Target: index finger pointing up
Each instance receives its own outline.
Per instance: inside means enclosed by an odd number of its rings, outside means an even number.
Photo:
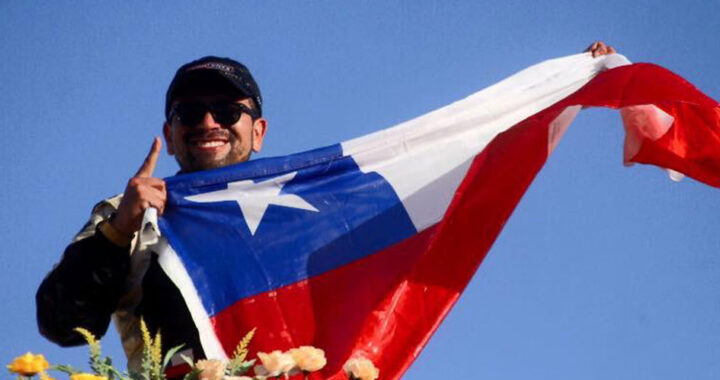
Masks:
[[[136,177],[151,177],[154,171],[161,149],[162,145],[161,141],[159,137],[155,137],[152,145],[150,151],[145,159],[145,160],[136,174]]]

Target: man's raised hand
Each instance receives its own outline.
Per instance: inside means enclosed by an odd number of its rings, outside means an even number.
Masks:
[[[589,46],[585,51],[591,53],[593,57],[604,55],[613,54],[617,52],[614,47],[607,45],[601,41],[596,41]]]
[[[129,180],[115,216],[110,222],[113,227],[119,232],[127,236],[130,236],[139,229],[145,209],[151,207],[158,209],[159,214],[163,213],[167,196],[165,183],[162,179],[152,177],[161,150],[162,144],[159,137],[155,137],[149,153],[134,177]]]

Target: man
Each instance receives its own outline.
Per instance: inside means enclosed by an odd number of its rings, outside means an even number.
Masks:
[[[156,138],[147,157],[135,176],[130,179],[123,195],[106,200],[95,206],[90,221],[67,248],[62,260],[43,282],[37,294],[38,320],[41,333],[60,345],[82,344],[82,337],[72,331],[73,327],[82,326],[99,336],[104,335],[113,314],[131,369],[138,369],[142,346],[138,326],[139,317],[143,316],[151,331],[162,330],[164,349],[183,344],[189,349],[186,354],[196,360],[204,357],[197,332],[179,291],[157,264],[157,256],[140,244],[134,234],[139,229],[145,208],[154,207],[162,214],[165,205],[166,193],[164,181],[152,175],[161,147],[160,140]],[[169,154],[174,155],[183,173],[218,168],[247,161],[253,152],[260,151],[268,123],[261,115],[262,100],[256,83],[245,67],[236,61],[214,57],[206,57],[180,67],[168,90],[163,131]],[[597,41],[587,49],[595,56],[613,53],[615,49]]]
[[[90,220],[65,251],[63,259],[44,280],[37,293],[37,317],[41,333],[49,339],[63,346],[82,344],[83,338],[72,330],[76,327],[85,327],[98,336],[104,335],[113,313],[131,369],[139,369],[142,345],[139,333],[139,318],[143,317],[151,331],[161,330],[165,349],[182,344],[192,351],[185,353],[196,360],[204,357],[196,329],[177,289],[159,267],[156,256],[140,245],[135,236],[146,208],[154,207],[162,214],[166,199],[165,182],[152,176],[161,148],[160,138],[155,138],[150,151],[137,173],[129,180],[123,195],[105,200],[94,207]],[[262,100],[258,86],[245,66],[227,58],[205,57],[182,66],[177,72],[167,92],[163,132],[169,154],[174,155],[183,173],[212,169],[247,161],[253,152],[259,152],[267,129],[267,121],[262,116]]]

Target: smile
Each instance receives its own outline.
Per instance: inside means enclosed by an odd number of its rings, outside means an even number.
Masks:
[[[210,141],[198,141],[194,144],[201,148],[212,148],[221,146],[225,144],[227,142],[217,140],[214,140]]]

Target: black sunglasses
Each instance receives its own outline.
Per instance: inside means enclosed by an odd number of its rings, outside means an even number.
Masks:
[[[247,113],[254,120],[258,116],[256,111],[243,104],[237,103],[220,102],[211,104],[201,103],[180,103],[176,104],[172,107],[168,117],[169,122],[176,116],[180,123],[188,127],[193,127],[199,125],[204,118],[207,112],[210,112],[214,120],[218,123],[224,126],[229,126],[237,123],[243,113]]]

